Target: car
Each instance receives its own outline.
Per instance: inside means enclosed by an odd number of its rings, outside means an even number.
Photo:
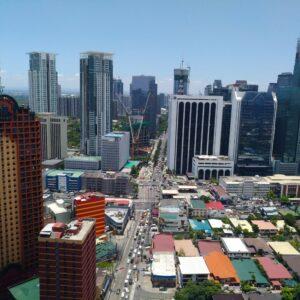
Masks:
[[[128,287],[124,287],[124,292],[128,294],[129,292],[129,288]]]
[[[133,265],[133,270],[137,270],[137,265]]]
[[[161,287],[160,286],[159,291],[166,291],[168,289],[165,287]]]
[[[131,259],[129,257],[127,260],[127,264],[130,264],[131,263]]]

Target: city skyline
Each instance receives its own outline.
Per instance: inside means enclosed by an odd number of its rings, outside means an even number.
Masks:
[[[189,3],[177,1],[175,6],[171,1],[145,3],[141,4],[136,1],[121,3],[114,1],[107,3],[89,3],[87,17],[82,17],[82,10],[87,8],[81,2],[72,2],[72,19],[67,21],[64,13],[69,3],[38,3],[30,2],[15,4],[7,2],[0,4],[1,11],[5,11],[2,24],[10,24],[9,31],[6,25],[0,26],[0,31],[3,43],[11,46],[0,50],[0,63],[2,80],[7,89],[28,89],[27,71],[29,65],[25,54],[31,51],[44,51],[57,53],[57,62],[58,80],[64,90],[71,89],[79,91],[79,53],[89,50],[114,52],[115,78],[121,78],[124,83],[124,89],[127,94],[132,75],[152,75],[157,77],[158,92],[172,93],[173,83],[173,69],[179,67],[181,59],[185,59],[185,64],[191,66],[190,93],[197,94],[215,79],[221,78],[224,84],[232,83],[237,79],[246,79],[250,83],[257,83],[261,90],[266,90],[269,82],[274,82],[279,73],[292,71],[295,46],[295,42],[299,35],[300,20],[297,13],[300,9],[300,3],[291,0],[287,6],[280,1],[253,1],[248,5],[233,0],[226,3],[189,1]],[[40,12],[31,19],[25,17],[34,11]],[[107,22],[112,10],[114,14],[114,22]],[[96,16],[99,10],[108,12],[101,15],[101,20]],[[13,12],[14,22],[6,20]],[[57,8],[53,19],[52,6]],[[36,28],[37,23],[41,24],[45,24]],[[116,3],[120,9],[115,9]],[[88,17],[89,22],[83,22]],[[282,15],[289,16],[283,19]],[[75,39],[75,34],[80,37]],[[183,39],[180,43],[179,36]]]

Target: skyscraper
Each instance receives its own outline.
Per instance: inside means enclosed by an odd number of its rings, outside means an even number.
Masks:
[[[38,244],[37,238],[40,230],[43,225],[42,179],[41,168],[41,153],[40,124],[34,113],[27,108],[21,108],[12,97],[5,95],[0,95],[0,225],[0,263],[0,270],[10,265],[17,264],[21,264],[24,268],[24,273],[30,270],[34,271],[37,266]],[[0,277],[0,291],[5,280]]]
[[[230,135],[229,148],[229,156],[235,162],[236,172],[240,175],[269,175],[272,171],[271,162],[274,138],[277,101],[275,94],[263,92],[241,92],[233,89],[232,94],[232,109]]]
[[[150,136],[154,138],[156,131],[156,127],[157,105],[157,85],[155,82],[155,76],[150,76],[141,75],[132,77],[132,82],[130,86],[130,93],[132,101],[132,113],[136,115],[140,115],[144,114],[144,120],[149,124],[149,128]]]
[[[57,111],[57,115],[60,116],[67,116],[73,118],[80,118],[81,114],[80,107],[80,100],[79,96],[75,95],[61,95],[58,100]]]
[[[169,104],[168,142],[168,168],[175,171],[178,174],[185,174],[192,171],[192,160],[195,155],[219,155],[220,149],[221,127],[222,122],[223,100],[221,96],[202,96],[198,97],[188,96],[174,96],[171,100]]]
[[[67,123],[68,119],[66,117],[56,116],[52,113],[41,113],[38,115],[41,123],[42,153],[42,159],[45,160],[58,158],[61,159],[67,157]]]
[[[101,155],[101,137],[112,130],[112,117],[113,81],[113,68],[112,53],[97,52],[86,52],[81,54],[80,63],[80,88],[81,110],[81,149],[83,153],[94,156],[97,155]]]
[[[277,87],[278,108],[277,113],[274,147],[274,154],[275,158],[285,163],[300,163],[300,38],[297,44],[297,48],[295,60],[294,70],[293,74],[289,73],[283,73],[278,76]]]
[[[96,274],[95,219],[84,219],[82,220],[74,220],[67,225],[60,222],[47,224],[40,232],[38,236],[39,244],[39,267],[40,289],[40,295],[41,299],[57,300],[55,299],[65,300],[69,299],[76,300],[94,300],[96,295]]]
[[[39,52],[30,52],[29,55],[29,69],[28,73],[29,79],[29,106],[32,111],[37,112],[57,112],[58,85],[57,80],[56,63],[55,54],[51,53]]]
[[[185,69],[182,67],[180,68],[178,68],[174,69],[174,81],[173,94],[176,95],[188,95],[189,91],[189,79],[190,69]]]

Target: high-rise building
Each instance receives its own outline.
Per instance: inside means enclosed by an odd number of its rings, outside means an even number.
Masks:
[[[212,85],[207,85],[204,90],[204,95],[207,96],[211,94],[212,92]]]
[[[116,131],[105,135],[102,139],[102,146],[101,169],[104,171],[119,171],[125,165],[129,158],[130,137],[129,132],[122,132]]]
[[[130,92],[132,103],[132,113],[136,115],[144,115],[144,119],[149,125],[149,130],[151,137],[155,137],[156,130],[157,108],[157,85],[155,82],[155,76],[147,76],[142,75],[138,76],[132,76],[132,82],[130,86]]]
[[[67,157],[67,123],[68,119],[65,117],[57,116],[52,113],[42,113],[38,114],[41,124],[41,129],[42,151],[42,159],[45,160],[58,158],[61,159]]]
[[[105,199],[104,194],[92,192],[82,194],[75,197],[74,203],[75,209],[75,217],[78,219],[91,218],[95,219],[95,225],[96,237],[103,235],[105,231]]]
[[[123,83],[121,79],[113,79],[113,98],[116,99],[121,96],[123,95]]]
[[[215,81],[214,79],[213,85],[213,89],[217,89],[222,88],[222,81],[220,79],[216,79]]]
[[[185,174],[192,171],[192,160],[195,155],[219,155],[220,150],[221,128],[222,123],[223,101],[222,96],[201,96],[197,97],[189,96],[177,96],[173,97],[169,104],[168,142],[168,168],[175,171],[178,174]]]
[[[189,91],[189,81],[190,69],[185,69],[182,67],[180,68],[178,68],[174,69],[174,81],[173,94],[176,95],[188,95]]]
[[[81,54],[80,63],[80,88],[81,110],[81,151],[85,154],[94,156],[95,155],[101,155],[101,137],[112,130],[112,117],[113,81],[113,67],[112,54],[100,52],[86,52]]]
[[[57,109],[58,87],[56,67],[56,63],[55,54],[51,53],[39,52],[30,52],[29,55],[29,69],[28,73],[29,79],[29,106],[32,111],[37,112],[55,112],[56,114]]]
[[[271,162],[274,138],[277,101],[275,94],[263,92],[243,92],[232,90],[232,109],[230,135],[229,148],[229,156],[235,162],[236,172],[240,175],[269,175],[272,171]]]
[[[57,113],[58,116],[65,116],[73,118],[80,118],[81,114],[80,107],[80,100],[79,96],[75,95],[63,95],[58,98]]]
[[[37,268],[38,248],[38,235],[43,225],[42,175],[41,170],[41,147],[40,124],[34,113],[27,108],[19,107],[17,103],[12,97],[5,95],[0,95],[0,225],[0,265],[0,270],[6,267],[16,264],[21,264],[24,268],[24,273],[31,270],[33,271]],[[0,273],[0,289],[1,291],[3,281]]]
[[[300,40],[298,40],[295,62],[293,74],[289,73],[283,73],[278,76],[277,87],[277,94],[278,104],[275,135],[274,148],[274,154],[275,158],[285,163],[300,163]]]
[[[53,300],[57,299],[64,300],[70,299],[75,300],[94,300],[96,296],[96,270],[95,223],[94,219],[85,219],[81,220],[75,220],[67,225],[60,222],[47,224],[40,232],[38,236],[39,244],[39,268],[40,290],[40,299],[46,299]]]

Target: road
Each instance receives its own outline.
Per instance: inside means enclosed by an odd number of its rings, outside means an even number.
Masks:
[[[136,214],[135,219],[127,229],[124,234],[124,243],[122,247],[119,260],[114,273],[114,278],[109,292],[104,299],[114,300],[121,299],[121,295],[124,290],[125,280],[130,269],[132,273],[133,284],[128,286],[129,293],[126,293],[129,299],[169,299],[167,298],[161,298],[162,295],[144,291],[142,288],[139,288],[140,283],[141,269],[145,266],[145,262],[141,260],[141,258],[134,262],[137,266],[137,271],[133,270],[133,264],[127,264],[128,257],[130,257],[129,253],[133,250],[142,247],[143,250],[145,246],[141,241],[136,241],[135,237],[137,230],[141,230],[138,226],[143,211],[151,208],[154,204],[159,202],[161,195],[161,184],[163,179],[162,170],[164,167],[164,149],[166,142],[166,136],[164,135],[160,137],[161,142],[161,149],[157,165],[153,168],[151,164],[143,169],[142,174],[137,181],[139,188],[138,199],[135,199]],[[149,238],[150,221],[149,224],[144,226],[144,234],[145,243],[150,242],[148,236]],[[158,141],[157,141],[153,151],[155,151]],[[119,289],[121,294],[116,294]],[[148,218],[150,218],[150,214],[148,214]]]

